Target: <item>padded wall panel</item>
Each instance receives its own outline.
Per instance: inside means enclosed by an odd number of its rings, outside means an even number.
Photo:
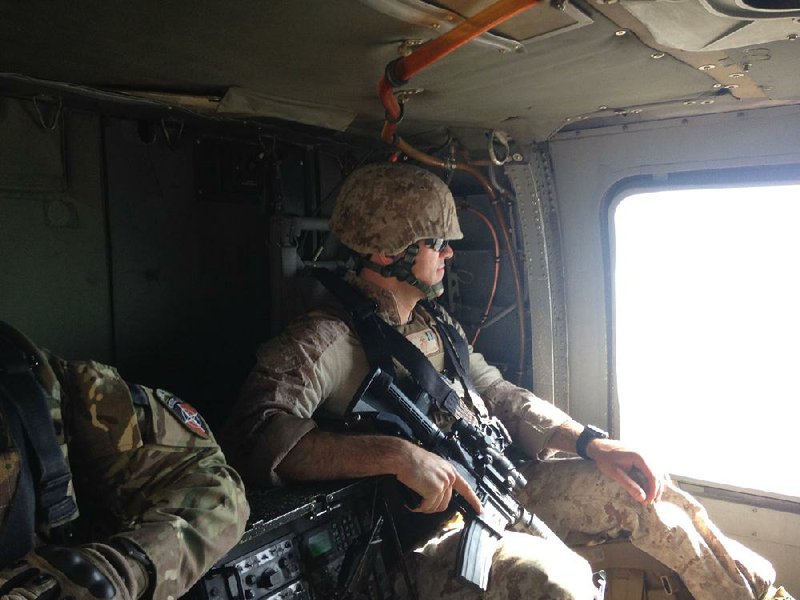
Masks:
[[[62,127],[47,131],[34,119],[32,102],[7,99],[3,100],[6,110],[4,123],[15,135],[3,137],[3,156],[15,156],[13,174],[7,168],[5,181],[17,189],[0,191],[0,317],[23,330],[38,343],[71,358],[93,358],[107,361],[112,359],[110,308],[98,117],[65,111],[63,127],[65,164],[61,162]],[[68,171],[62,172],[63,164],[68,165]]]
[[[223,408],[234,399],[253,361],[255,348],[265,338],[268,319],[265,206],[250,194],[226,193],[223,185],[210,201],[197,191],[209,188],[208,177],[196,178],[196,167],[210,168],[206,161],[196,161],[196,148],[214,142],[199,138],[196,131],[185,130],[166,144],[159,124],[144,124],[129,120],[110,119],[105,123],[114,291],[114,314],[119,367],[127,377],[148,384],[169,389],[199,407],[212,425],[223,417]],[[237,168],[234,163],[218,164],[221,171]]]

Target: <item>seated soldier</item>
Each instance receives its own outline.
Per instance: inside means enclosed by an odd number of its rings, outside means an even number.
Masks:
[[[0,320],[0,586],[2,600],[68,599],[174,599],[181,595],[240,539],[249,511],[240,477],[227,463],[203,419],[192,407],[166,391],[126,383],[114,368],[93,362],[66,361],[38,348],[21,333]]]
[[[534,460],[523,470],[528,482],[517,498],[562,537],[572,533],[629,538],[635,546],[678,573],[696,600],[751,600],[775,597],[774,571],[768,562],[720,533],[698,502],[675,486],[641,454],[593,427],[579,424],[556,407],[508,381],[463,339],[463,330],[433,300],[442,293],[445,261],[454,255],[448,241],[462,238],[452,194],[442,180],[422,168],[399,164],[377,164],[359,168],[343,183],[331,219],[331,230],[357,255],[359,270],[344,277],[352,305],[334,301],[292,323],[284,334],[263,345],[228,426],[230,457],[250,485],[263,486],[291,482],[391,474],[421,497],[417,512],[438,513],[447,509],[455,492],[480,511],[479,501],[467,482],[449,462],[403,439],[378,435],[350,435],[319,430],[311,416],[319,409],[342,415],[371,367],[389,365],[401,380],[410,378],[419,386],[440,376],[460,398],[455,403],[439,402],[431,389],[430,417],[444,430],[458,418],[482,424],[498,417],[521,450]],[[495,556],[487,590],[483,595],[454,580],[453,568],[458,539],[457,530],[433,530],[415,556],[420,598],[458,598],[591,600],[596,593],[589,565],[557,537],[507,531]],[[554,451],[577,453],[584,459],[549,460]]]

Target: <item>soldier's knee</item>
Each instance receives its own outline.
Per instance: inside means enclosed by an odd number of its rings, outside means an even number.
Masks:
[[[499,586],[505,593],[500,593],[497,597],[519,597],[534,600],[594,600],[596,590],[592,581],[592,573],[589,563],[584,559],[559,542],[553,542],[526,535],[517,536],[508,534],[494,562],[490,584],[490,592],[501,591],[491,589]]]

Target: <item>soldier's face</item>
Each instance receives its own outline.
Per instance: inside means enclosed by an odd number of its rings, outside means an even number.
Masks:
[[[442,281],[444,277],[445,269],[445,261],[453,256],[453,250],[449,245],[443,248],[439,251],[434,250],[426,245],[423,240],[416,243],[420,249],[412,268],[412,273],[423,283],[429,285],[433,285]]]

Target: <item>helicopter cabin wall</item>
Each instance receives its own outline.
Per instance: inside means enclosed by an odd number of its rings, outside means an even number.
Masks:
[[[274,266],[279,240],[268,241],[272,213],[303,215],[317,211],[321,193],[327,195],[341,177],[340,157],[329,151],[238,124],[113,108],[100,112],[67,105],[56,107],[26,98],[1,97],[0,110],[0,317],[27,333],[34,341],[67,358],[91,358],[116,365],[127,379],[172,390],[198,406],[213,426],[220,422],[253,362],[256,346],[283,325],[276,318],[275,305],[280,302],[280,266]],[[299,243],[294,237],[286,243],[293,248]]]

